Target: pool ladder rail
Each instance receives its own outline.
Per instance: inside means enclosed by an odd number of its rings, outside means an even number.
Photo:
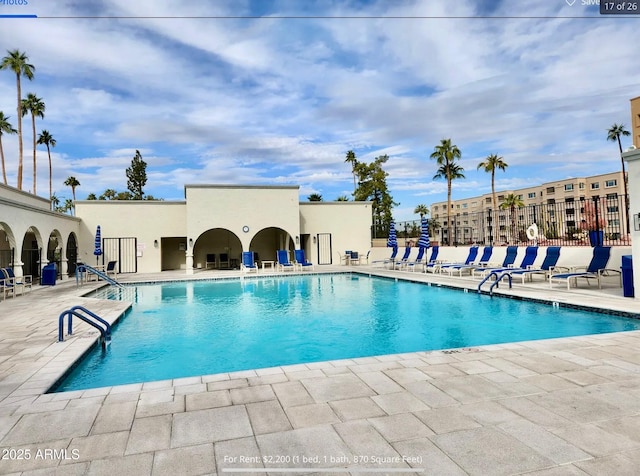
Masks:
[[[72,335],[72,316],[76,317],[97,329],[100,333],[100,342],[104,350],[111,340],[111,325],[105,320],[96,314],[81,306],[77,305],[70,308],[62,312],[59,317],[58,342],[64,342],[64,320],[65,316],[68,316],[67,335]]]
[[[512,287],[512,276],[510,272],[501,270],[494,270],[480,282],[477,288],[477,292],[481,294],[481,289],[483,284],[488,281],[491,277],[495,277],[495,281],[491,285],[489,289],[489,295],[492,296],[494,287],[499,287],[499,283],[503,278],[507,277],[508,279],[510,290]]]
[[[112,285],[116,286],[120,288],[125,288],[122,284],[110,277],[105,273],[89,265],[83,263],[76,266],[76,285],[78,286],[83,280],[85,271],[88,275],[90,273],[95,275],[99,278],[102,279]]]

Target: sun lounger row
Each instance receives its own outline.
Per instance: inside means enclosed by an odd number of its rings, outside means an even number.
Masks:
[[[466,260],[458,263],[438,260],[439,247],[433,246],[431,256],[427,259],[428,250],[424,248],[420,249],[415,259],[411,261],[410,256],[412,248],[407,247],[402,258],[396,261],[397,249],[393,250],[392,254],[388,260],[373,262],[380,263],[389,269],[406,270],[413,271],[417,268],[427,272],[461,276],[466,275],[476,278],[482,279],[488,276],[497,277],[503,274],[509,274],[512,278],[519,279],[523,285],[537,275],[541,275],[544,279],[549,281],[551,287],[558,282],[566,283],[568,289],[580,279],[595,280],[601,289],[604,277],[617,276],[622,287],[621,270],[607,267],[611,254],[611,247],[594,247],[592,259],[587,266],[557,266],[561,251],[561,247],[547,247],[544,259],[539,266],[533,266],[538,256],[538,246],[527,246],[522,259],[518,264],[516,260],[518,252],[518,246],[510,246],[506,248],[505,256],[502,262],[490,262],[494,247],[488,246],[484,247],[481,257],[476,261],[479,251],[477,246],[470,247]]]
[[[289,261],[289,250],[277,250],[277,259],[275,263],[277,271],[313,270],[314,270],[314,264],[307,260],[303,249],[294,250],[295,261]],[[241,272],[258,272],[258,267],[256,263],[255,254],[253,251],[242,252]]]
[[[3,300],[7,299],[8,296],[15,297],[19,294],[23,294],[28,290],[32,290],[32,276],[28,275],[16,277],[12,268],[0,268],[0,294]]]

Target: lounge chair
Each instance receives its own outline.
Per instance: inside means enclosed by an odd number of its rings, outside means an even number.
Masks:
[[[550,287],[553,287],[553,282],[556,281],[562,282],[566,281],[568,290],[570,289],[571,281],[575,282],[576,288],[578,278],[590,279],[596,279],[598,284],[598,288],[601,289],[601,279],[606,276],[612,276],[615,272],[619,276],[620,282],[620,286],[622,286],[621,270],[608,269],[606,267],[610,257],[611,247],[597,246],[593,250],[593,256],[588,266],[581,272],[577,271],[578,268],[574,268],[572,272],[549,275]]]
[[[0,279],[2,282],[2,287],[3,299],[6,299],[7,295],[11,295],[15,298],[17,295],[19,289],[24,294],[24,285],[16,282],[15,278],[10,278],[6,268],[0,268]]]
[[[224,269],[229,269],[230,267],[229,253],[222,253],[221,252],[220,257],[218,264],[219,269],[223,269],[223,265],[224,265]]]
[[[350,256],[349,258],[350,264],[360,264],[360,261],[361,257],[360,257],[358,252],[356,251],[352,251],[350,252]]]
[[[476,258],[478,253],[478,246],[472,246],[469,250],[468,255],[464,262],[444,262],[438,263],[431,269],[434,273],[438,272],[442,272],[448,269],[448,268],[455,267],[456,269],[461,266],[470,266]]]
[[[472,271],[478,268],[488,267],[493,250],[493,246],[485,246],[483,250],[483,254],[478,261],[474,263],[458,265],[448,266],[445,267],[440,270],[441,273],[446,272],[450,275],[456,273],[460,276],[468,271],[470,275]]]
[[[242,252],[242,256],[241,271],[244,272],[258,272],[258,268],[255,262],[254,252],[250,251]]]
[[[525,283],[525,279],[532,281],[534,275],[539,274],[544,275],[545,280],[554,269],[559,259],[561,247],[552,246],[547,248],[546,256],[539,268],[535,268],[529,267],[525,269],[519,269],[508,272],[513,277],[520,277],[523,285]]]
[[[380,260],[372,261],[371,265],[375,264],[382,263],[383,266],[390,262],[394,261],[397,255],[398,251],[398,247],[394,246],[392,249],[392,253],[390,257],[386,259],[382,260]]]
[[[12,268],[4,268],[4,271],[7,277],[18,287],[22,286],[23,290],[26,291],[27,289],[31,290],[33,282],[32,275],[24,275],[20,277],[16,277]]]
[[[415,259],[415,260],[404,263],[401,267],[402,270],[402,268],[406,268],[406,270],[410,270],[408,269],[414,270],[417,265],[422,265],[424,262],[424,255],[427,248],[423,247],[419,247],[418,250],[418,254]]]
[[[117,261],[109,261],[105,269],[105,273],[107,276],[112,275],[115,279],[117,276],[117,268],[116,270]]]
[[[431,269],[439,263],[437,259],[439,252],[439,247],[440,246],[436,245],[431,247],[432,251],[431,250],[431,255],[428,261],[425,262],[423,271],[426,272],[430,269]]]
[[[277,269],[283,271],[290,270],[294,272],[295,268],[294,264],[289,261],[289,255],[287,250],[277,250]]]
[[[295,260],[297,265],[301,267],[302,270],[307,269],[314,270],[314,264],[308,261],[306,258],[305,250],[303,249],[298,249],[294,251]]]
[[[505,258],[500,266],[492,266],[475,268],[471,271],[474,278],[476,274],[481,277],[485,277],[492,272],[497,271],[503,271],[515,268],[514,264],[518,253],[518,246],[508,246],[506,253]],[[537,247],[531,246],[526,249],[525,256],[522,263],[524,266],[521,265],[520,268],[525,268],[533,263],[537,255]]]
[[[214,254],[207,254],[206,256],[206,260],[205,269],[209,269],[211,267],[212,269],[216,268],[216,255]]]
[[[396,269],[397,266],[407,262],[409,258],[411,251],[413,247],[411,247],[407,246],[406,248],[405,246],[405,251],[402,258],[399,260],[389,261],[390,266],[391,264],[390,269]]]

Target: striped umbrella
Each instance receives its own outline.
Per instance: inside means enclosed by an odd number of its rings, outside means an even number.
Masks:
[[[429,232],[428,221],[426,217],[422,217],[421,228],[421,234],[419,239],[417,243],[418,246],[424,248],[429,248],[430,246]]]
[[[388,247],[396,248],[398,245],[397,240],[397,236],[395,228],[395,222],[392,220],[390,223],[390,228],[388,237],[387,246]]]
[[[96,231],[95,239],[94,244],[94,251],[93,253],[96,257],[96,266],[98,263],[99,256],[103,254],[101,247],[101,230],[100,225],[98,225]]]

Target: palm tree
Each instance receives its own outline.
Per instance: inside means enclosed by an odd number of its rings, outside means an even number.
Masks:
[[[357,163],[357,161],[355,153],[351,150],[350,150],[346,153],[346,157],[345,162],[351,164],[354,183],[354,195],[357,187],[356,184],[356,178],[355,167]]]
[[[51,194],[51,199],[50,197],[52,209],[55,211],[57,211],[59,207],[60,201],[56,194]]]
[[[477,169],[482,169],[486,172],[491,174],[491,183],[493,202],[493,211],[497,210],[497,202],[495,190],[495,172],[499,169],[505,171],[508,165],[505,161],[504,163],[503,157],[498,156],[495,154],[490,154],[485,160],[478,164]]]
[[[349,200],[348,196],[344,195],[341,195],[336,198],[336,201],[349,201]]]
[[[17,188],[22,191],[23,165],[23,157],[22,114],[21,76],[24,75],[29,81],[33,79],[35,67],[28,63],[28,57],[17,49],[12,51],[7,51],[8,55],[1,60],[0,69],[9,69],[16,74],[17,92],[17,110],[18,126],[19,160],[17,182]]]
[[[519,195],[511,194],[506,195],[503,202],[500,206],[501,209],[510,209],[511,227],[511,238],[510,242],[516,243],[516,208],[520,208],[524,207],[524,203]]]
[[[72,188],[72,194],[74,203],[76,199],[75,192],[76,187],[77,187],[81,185],[79,181],[73,176],[70,176],[65,180],[64,185],[69,186]]]
[[[322,195],[317,193],[312,193],[307,197],[308,201],[313,202],[318,202],[323,201]]]
[[[447,204],[447,236],[450,244],[451,242],[451,222],[450,218],[451,206],[451,200],[452,180],[459,178],[465,178],[463,173],[464,169],[455,163],[456,159],[461,159],[461,152],[457,146],[451,143],[451,139],[442,139],[440,144],[434,148],[434,152],[429,157],[435,159],[440,167],[438,168],[437,172],[434,176],[434,179],[446,178],[447,182],[448,197]]]
[[[44,118],[45,105],[41,98],[38,98],[34,93],[29,93],[26,99],[22,99],[22,114],[27,115],[30,111],[32,119],[33,147],[33,194],[37,194],[36,187],[36,177],[37,173],[36,158],[36,145],[37,139],[36,135],[35,120],[36,117]]]
[[[50,191],[49,196],[52,197],[52,164],[50,151],[50,147],[56,147],[56,141],[47,130],[43,130],[38,137],[37,142],[38,144],[46,146],[48,154],[49,166],[49,189]]]
[[[620,124],[614,123],[612,127],[608,130],[607,141],[617,141],[619,146],[620,155],[622,166],[622,170],[624,189],[625,204],[626,228],[627,233],[629,233],[629,203],[628,196],[627,183],[624,160],[622,157],[622,147],[621,143],[620,136],[630,136],[630,132],[626,130],[624,125]]]
[[[6,133],[8,134],[12,134],[17,132],[12,126],[9,122],[9,116],[5,116],[1,110],[0,113],[0,156],[2,164],[2,169],[4,184],[7,185],[7,180],[4,155],[2,143],[2,135]]]
[[[430,214],[429,213],[429,211],[426,205],[422,204],[420,204],[414,209],[414,213],[419,214],[421,218],[422,219],[424,215]]]

